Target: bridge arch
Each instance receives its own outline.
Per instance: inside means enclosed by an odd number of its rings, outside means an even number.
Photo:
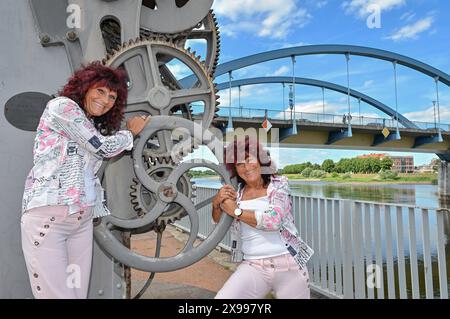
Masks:
[[[294,56],[325,54],[346,54],[369,57],[392,62],[396,61],[399,64],[415,70],[438,80],[450,87],[450,75],[435,68],[427,64],[412,58],[389,51],[368,47],[348,45],[309,45],[307,46],[300,46],[280,49],[259,53],[230,61],[218,65],[215,74],[217,76],[252,65],[272,60]]]
[[[231,81],[231,86],[234,87],[258,84],[277,83],[292,83],[292,77],[257,77],[251,78]],[[347,88],[343,86],[329,82],[307,78],[295,77],[294,79],[295,83],[305,85],[326,88],[340,93],[347,94]],[[396,118],[396,113],[393,109],[377,100],[358,91],[350,89],[350,96],[360,99],[366,103],[373,106],[388,115]],[[417,126],[402,115],[398,113],[398,119],[401,124],[408,128],[417,128]],[[224,82],[217,85],[218,91],[229,88],[230,82]]]

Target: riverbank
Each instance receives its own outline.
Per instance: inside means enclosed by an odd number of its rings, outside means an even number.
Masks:
[[[363,183],[378,184],[414,184],[437,185],[437,174],[423,173],[421,174],[399,174],[396,179],[389,179],[383,180],[379,178],[378,174],[353,174],[349,176],[340,175],[335,177],[328,175],[322,178],[306,178],[299,174],[282,174],[287,177],[288,177],[290,182],[303,182],[308,181],[312,182],[317,181],[338,183],[343,184],[359,184]]]

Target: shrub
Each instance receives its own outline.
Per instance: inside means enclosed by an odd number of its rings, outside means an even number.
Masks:
[[[394,180],[399,178],[398,175],[398,173],[393,171],[387,170],[381,170],[378,175],[379,175],[379,178],[383,180]]]
[[[332,172],[331,177],[336,178],[340,175],[336,172]]]
[[[304,169],[301,174],[302,174],[302,176],[307,178],[310,177],[311,174],[313,170],[311,169],[313,168],[308,167]]]
[[[344,179],[348,179],[351,178],[351,174],[350,173],[346,173],[342,175],[343,180]]]
[[[310,177],[317,178],[321,178],[325,176],[326,174],[326,172],[322,170],[314,170],[310,173]]]

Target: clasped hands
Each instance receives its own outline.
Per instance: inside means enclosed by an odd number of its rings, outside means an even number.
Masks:
[[[234,210],[238,207],[236,201],[237,197],[237,193],[233,187],[232,185],[224,185],[219,191],[213,199],[212,204],[213,204],[213,208],[217,209],[219,208],[226,213],[231,216],[234,216]]]

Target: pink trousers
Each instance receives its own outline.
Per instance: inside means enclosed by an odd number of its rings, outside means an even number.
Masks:
[[[245,260],[240,264],[215,297],[215,299],[259,299],[263,298],[273,289],[277,299],[310,299],[309,277],[307,269],[301,270],[290,254],[283,255],[269,258],[250,260]]]
[[[87,298],[92,259],[93,236],[92,209],[68,215],[68,206],[47,206],[31,209],[24,213],[21,219],[22,246],[33,294],[36,299],[82,299]]]

